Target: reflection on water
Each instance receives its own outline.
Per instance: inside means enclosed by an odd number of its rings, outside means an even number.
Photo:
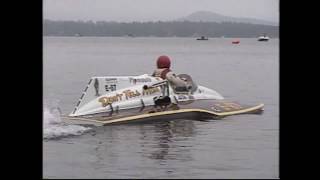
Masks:
[[[189,150],[184,148],[186,145],[179,145],[179,141],[186,141],[188,137],[192,137],[194,133],[194,125],[193,121],[189,120],[179,120],[175,121],[170,121],[159,123],[154,125],[154,132],[158,135],[154,137],[153,136],[152,141],[155,142],[153,148],[150,148],[151,152],[150,153],[146,152],[149,158],[159,160],[166,160],[171,159],[175,160],[188,161],[192,160],[192,158],[188,152]]]
[[[120,163],[121,159],[128,155],[125,152],[129,149],[131,151],[135,151],[136,158],[147,158],[151,160],[156,164],[166,164],[167,160],[181,161],[181,162],[194,160],[193,159],[190,153],[190,147],[192,147],[192,142],[188,143],[188,139],[192,138],[196,134],[194,122],[190,120],[176,120],[174,121],[164,121],[155,123],[123,125],[101,127],[96,129],[90,136],[94,137],[95,141],[94,153],[97,159],[95,163],[95,168],[98,169],[113,164]]]

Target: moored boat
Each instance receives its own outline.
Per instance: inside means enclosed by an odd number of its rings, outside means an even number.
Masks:
[[[199,38],[196,39],[198,40],[209,40],[208,37],[202,36]]]
[[[258,41],[268,41],[270,38],[268,36],[267,37],[265,33],[263,36],[258,37]]]

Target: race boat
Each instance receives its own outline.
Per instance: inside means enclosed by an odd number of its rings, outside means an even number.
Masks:
[[[63,115],[62,118],[65,122],[80,124],[86,124],[105,125],[119,123],[125,123],[143,121],[183,119],[203,120],[208,119],[219,119],[226,116],[248,113],[262,114],[264,104],[260,104],[253,106],[240,104],[234,101],[227,100],[217,92],[211,89],[196,84],[189,75],[185,74],[177,75],[187,83],[186,87],[176,87],[168,81],[145,74],[137,76],[118,76],[92,77],[88,83],[73,111],[68,115]]]

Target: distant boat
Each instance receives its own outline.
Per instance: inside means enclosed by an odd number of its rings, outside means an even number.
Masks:
[[[203,36],[199,37],[201,38],[197,38],[197,40],[209,40],[207,37]]]
[[[259,41],[268,41],[269,39],[269,37],[264,34],[264,35],[259,37],[258,40]]]
[[[75,33],[77,34],[74,34],[74,36],[79,37],[83,36],[79,33]]]
[[[236,40],[232,41],[232,44],[239,44],[241,42],[239,40]]]

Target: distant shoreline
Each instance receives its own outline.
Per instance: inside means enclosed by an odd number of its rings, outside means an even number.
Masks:
[[[43,35],[43,37],[52,37],[52,38],[56,37],[63,38],[63,37],[68,38],[72,37],[73,38],[129,38],[127,39],[136,38],[178,38],[195,39],[199,37],[164,37],[146,36],[133,37],[121,36],[68,36],[50,35]],[[254,39],[259,38],[257,37],[209,37],[207,38],[218,39],[228,39],[235,38]],[[270,37],[270,39],[279,39],[279,37]]]
[[[60,21],[44,20],[43,25],[43,34],[46,36],[73,36],[82,37],[86,36],[95,37],[168,37],[198,37],[203,36],[211,38],[218,37],[256,38],[266,33],[269,37],[279,37],[279,26],[246,23],[224,22],[193,22],[189,21],[149,22],[139,22],[123,23],[99,21],[98,22],[88,21]]]

